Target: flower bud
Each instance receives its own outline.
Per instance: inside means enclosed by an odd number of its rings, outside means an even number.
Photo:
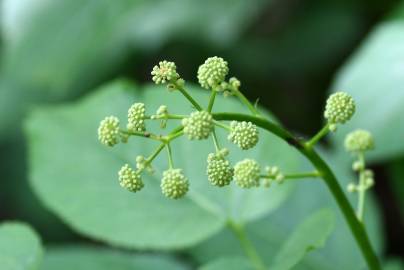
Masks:
[[[120,185],[124,188],[132,192],[136,192],[141,190],[144,186],[143,182],[141,178],[140,172],[135,171],[131,168],[130,168],[128,164],[126,164],[120,169],[119,173],[118,171]]]
[[[348,192],[352,193],[356,191],[357,191],[357,186],[353,183],[349,183],[347,186],[347,188]]]
[[[180,169],[169,169],[163,172],[163,177],[161,182],[161,186],[162,192],[166,197],[173,199],[177,199],[183,197],[187,192],[189,188],[189,183],[186,177],[182,174],[182,170]]]
[[[237,163],[234,168],[234,176],[236,184],[241,187],[244,188],[258,187],[259,185],[260,173],[260,167],[258,163],[254,160],[250,159],[244,159],[244,160]]]
[[[225,78],[229,71],[228,64],[223,58],[218,57],[214,56],[209,58],[199,67],[197,76],[200,84],[203,88],[210,89],[215,87],[225,80]]]
[[[233,178],[234,172],[233,168],[230,166],[230,162],[224,158],[226,157],[228,152],[226,148],[221,150],[225,150],[218,153],[209,153],[207,160],[207,171],[208,179],[212,185],[218,186],[220,187],[224,186],[229,185]]]
[[[182,124],[184,127],[184,132],[190,140],[200,140],[208,138],[214,127],[212,115],[205,111],[197,111],[192,113],[191,113],[189,117],[182,120]]]
[[[327,100],[325,109],[324,116],[328,121],[329,123],[334,124],[338,123],[343,124],[351,119],[351,118],[355,112],[355,103],[352,97],[348,94],[344,92],[336,92],[330,96]]]
[[[145,104],[141,103],[135,103],[129,108],[128,113],[128,120],[127,129],[131,131],[144,132],[146,129],[144,118],[145,118]]]
[[[345,139],[345,147],[347,151],[352,152],[360,152],[370,150],[374,148],[374,142],[371,133],[365,130],[358,129],[348,134]]]
[[[244,121],[242,122],[232,121],[230,125],[231,129],[231,131],[228,137],[229,140],[239,146],[241,149],[246,150],[251,148],[255,146],[257,143],[259,139],[258,134],[258,130],[256,126],[250,122],[246,122]]]
[[[109,117],[104,118],[100,123],[98,130],[98,138],[101,143],[108,146],[112,146],[116,145],[119,141],[120,136],[119,127],[119,120],[117,117],[113,116],[109,116]]]
[[[159,65],[154,66],[152,71],[151,74],[153,76],[152,79],[156,84],[164,84],[164,83],[176,80],[180,77],[176,70],[176,66],[174,62],[169,62],[164,60],[164,61],[159,62]]]

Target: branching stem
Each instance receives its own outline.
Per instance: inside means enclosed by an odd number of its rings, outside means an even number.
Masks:
[[[311,148],[322,138],[326,135],[327,135],[330,130],[330,128],[329,130],[330,125],[328,122],[322,129],[307,142],[306,143],[306,147]]]
[[[184,87],[176,85],[176,89],[180,91],[189,102],[199,111],[203,110],[202,109],[202,108],[199,104],[188,92]]]

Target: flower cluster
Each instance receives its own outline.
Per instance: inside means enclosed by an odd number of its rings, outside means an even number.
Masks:
[[[246,122],[244,121],[242,122],[232,121],[230,125],[231,131],[228,137],[229,140],[240,147],[241,149],[246,150],[252,148],[257,144],[259,139],[258,134],[258,130],[256,126],[250,122]]]
[[[229,71],[228,64],[223,58],[217,57],[211,57],[206,60],[199,68],[197,77],[200,84],[203,88],[209,89],[213,89],[222,83],[227,75]]]
[[[370,132],[365,130],[359,129],[348,134],[345,139],[345,147],[347,151],[352,152],[362,152],[370,150],[374,148],[374,141],[372,136]]]
[[[225,159],[229,152],[225,147],[216,153],[209,153],[207,160],[207,171],[208,179],[212,185],[221,187],[224,186],[229,185],[232,180],[233,180],[234,170],[231,166],[229,161]]]
[[[212,131],[214,126],[213,123],[213,118],[211,114],[206,111],[197,111],[191,113],[189,117],[183,119],[182,124],[184,127],[184,132],[190,140],[198,140],[207,139]]]
[[[330,96],[327,100],[325,109],[324,116],[330,124],[343,124],[350,120],[355,112],[356,107],[353,98],[348,94],[344,92],[336,92]]]

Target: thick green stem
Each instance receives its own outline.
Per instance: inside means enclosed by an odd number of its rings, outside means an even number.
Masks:
[[[211,94],[208,105],[207,110],[210,113],[211,112],[213,107],[217,92],[213,90],[212,89]]]
[[[321,174],[324,181],[334,198],[338,206],[343,214],[348,225],[359,247],[370,270],[380,270],[380,264],[376,255],[373,250],[364,226],[357,218],[353,209],[340,186],[335,176],[329,167],[313,148],[308,146],[296,138],[290,133],[278,125],[258,116],[253,116],[241,114],[229,113],[217,113],[213,115],[216,120],[226,120],[249,121],[266,130],[276,135],[294,147],[309,160],[319,173]]]
[[[240,242],[243,249],[245,253],[252,263],[256,270],[265,270],[266,268],[262,260],[259,255],[254,246],[248,238],[245,231],[244,227],[240,224],[233,222],[235,221],[229,220],[228,222],[228,226],[233,232]]]
[[[306,146],[311,148],[312,147],[322,138],[326,135],[327,135],[330,130],[329,128],[330,124],[328,122],[321,130],[306,143]]]
[[[184,87],[179,86],[175,89],[177,89],[183,94],[185,98],[187,98],[190,103],[199,111],[203,110],[202,109],[202,108],[197,101],[192,98],[192,97],[187,91]]]

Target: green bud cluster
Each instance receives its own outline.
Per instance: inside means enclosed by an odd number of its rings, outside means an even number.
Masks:
[[[129,108],[128,113],[128,120],[127,129],[131,131],[143,132],[146,130],[145,121],[145,104],[143,103],[135,103]]]
[[[165,61],[165,60],[160,62],[159,61],[159,65],[154,66],[152,71],[151,74],[153,76],[152,79],[156,84],[162,84],[173,81],[177,80],[180,77],[176,70],[176,66],[174,62]]]
[[[363,183],[361,184],[349,183],[347,187],[348,192],[357,192],[364,191],[370,188],[374,185],[375,181],[374,180],[374,174],[372,170],[367,169],[367,170],[364,171],[362,176],[360,177],[363,177]]]
[[[330,96],[327,100],[325,109],[324,116],[330,124],[343,124],[350,120],[355,112],[356,107],[353,98],[348,94],[344,92],[336,92]]]
[[[245,150],[249,149],[253,147],[257,144],[259,139],[258,134],[258,130],[256,126],[250,122],[243,121],[243,122],[232,121],[230,125],[231,131],[228,137],[229,140],[237,145],[242,149]]]
[[[255,160],[251,159],[244,159],[244,160],[237,163],[234,168],[234,178],[237,185],[243,188],[248,188],[257,187],[259,186],[260,174],[260,166]]]
[[[135,171],[127,164],[125,164],[120,170],[118,173],[119,178],[119,182],[122,187],[132,192],[136,192],[141,190],[144,186],[141,176],[139,171]]]
[[[197,77],[200,84],[203,88],[210,89],[217,87],[220,83],[224,81],[229,71],[228,64],[223,58],[218,57],[214,56],[207,59],[199,68],[197,73]]]
[[[212,131],[214,126],[213,119],[212,115],[206,111],[197,111],[191,113],[189,117],[183,119],[182,124],[184,127],[184,132],[190,140],[198,140],[207,139]]]
[[[163,194],[167,197],[173,199],[177,199],[183,197],[188,191],[189,187],[189,183],[187,179],[183,174],[181,169],[169,169],[163,172],[163,177],[161,181],[161,189]]]
[[[114,116],[108,116],[101,121],[98,130],[98,138],[101,143],[107,146],[111,147],[119,143],[120,133],[119,129],[119,125],[120,123],[118,118]]]
[[[283,183],[283,182],[285,178],[284,174],[280,171],[279,167],[275,166],[268,166],[264,168],[267,174],[267,176],[270,180],[274,180],[278,182],[279,184]]]
[[[229,185],[233,178],[234,170],[231,166],[229,161],[224,158],[229,154],[228,149],[222,149],[216,153],[209,153],[207,160],[207,173],[209,182],[213,185],[221,187],[224,186]]]
[[[366,130],[358,129],[348,134],[345,139],[345,147],[347,151],[352,152],[362,152],[370,150],[374,148],[374,142],[372,134]]]

